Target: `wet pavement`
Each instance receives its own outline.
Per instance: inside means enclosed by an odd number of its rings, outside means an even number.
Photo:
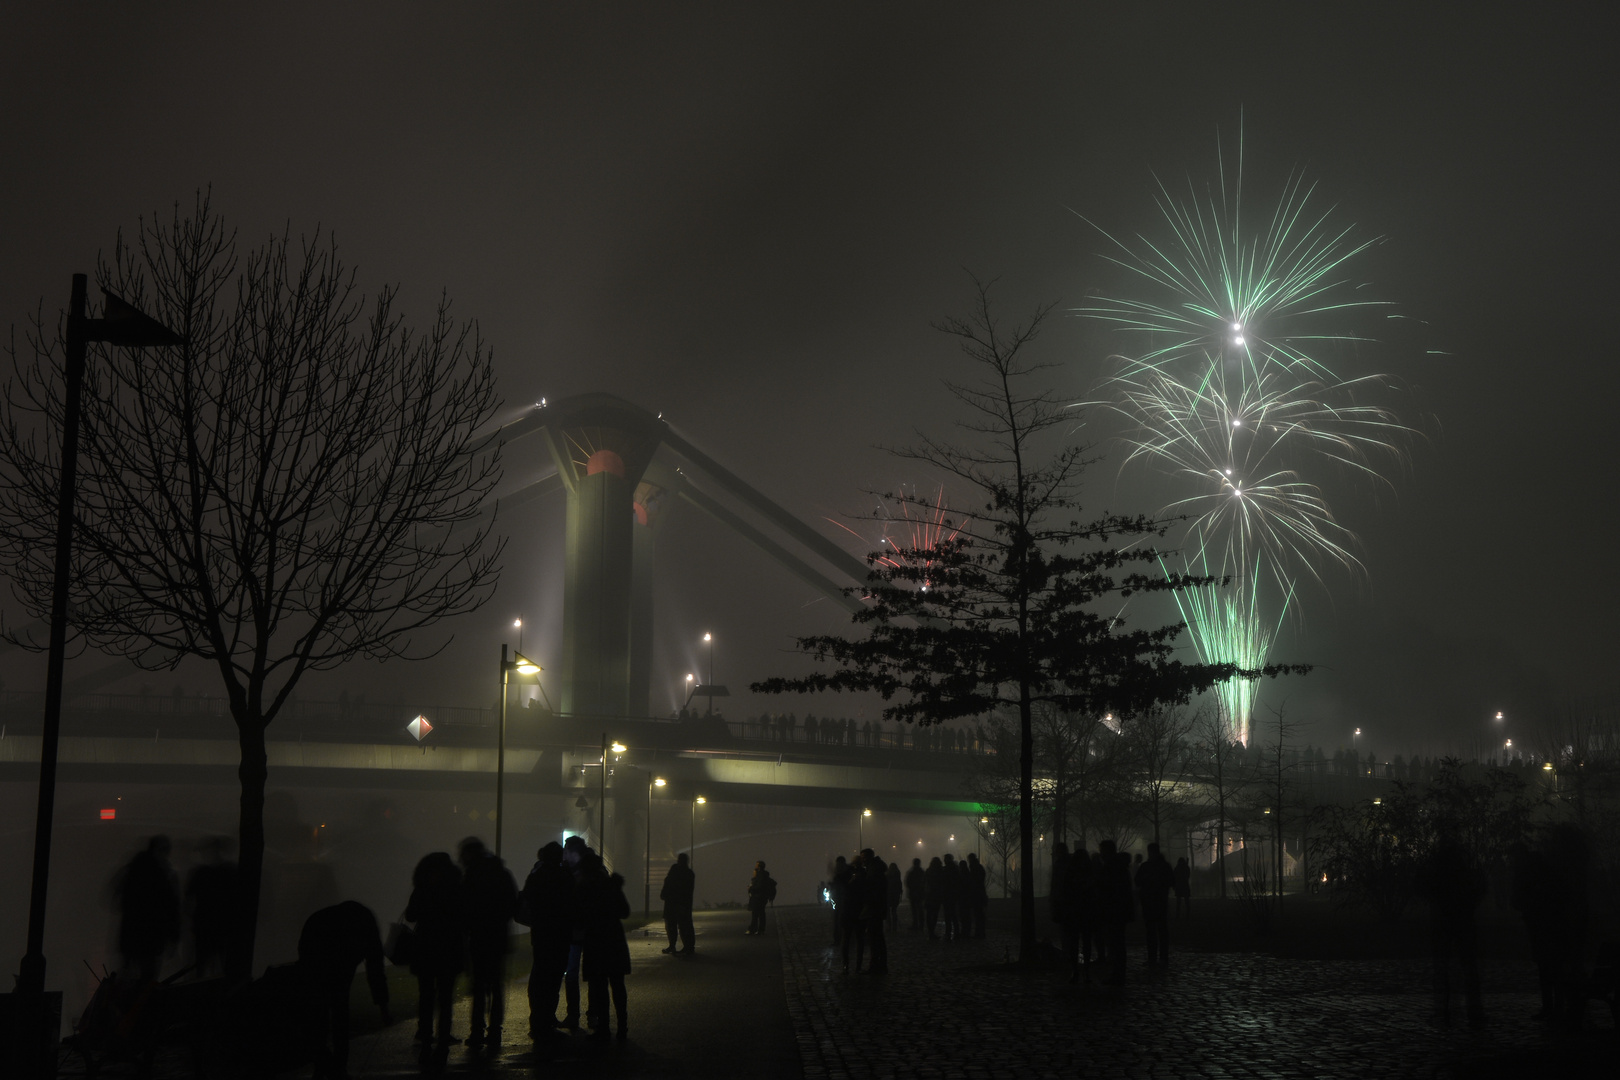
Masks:
[[[992,921],[988,939],[943,943],[904,931],[890,935],[890,975],[846,973],[832,945],[830,918],[823,908],[791,907],[774,912],[765,937],[744,936],[745,911],[698,912],[698,950],[692,958],[662,955],[663,936],[630,936],[629,1039],[621,1042],[559,1032],[536,1047],[526,1039],[526,987],[520,979],[509,986],[507,1043],[499,1053],[479,1057],[458,1046],[442,1070],[417,1065],[413,1016],[353,1040],[349,1070],[354,1078],[453,1075],[633,1078],[748,1078],[978,1080],[1043,1077],[1170,1078],[1358,1078],[1613,1077],[1620,1044],[1606,1012],[1594,1003],[1585,1035],[1559,1036],[1530,1018],[1539,1006],[1531,971],[1503,964],[1483,967],[1488,1028],[1478,1031],[1438,1025],[1427,964],[1411,961],[1312,961],[1242,953],[1174,953],[1168,970],[1149,972],[1135,947],[1125,987],[1070,984],[1065,971],[1014,968],[1012,927]],[[158,1062],[157,1078],[191,1076],[186,1059],[172,1053]],[[467,1004],[458,1005],[454,1031],[468,1031]],[[84,1062],[69,1058],[66,1075],[85,1075]]]
[[[1455,1000],[1456,1028],[1439,1026],[1427,963],[1287,960],[1248,953],[1175,953],[1167,970],[1149,971],[1142,948],[1132,948],[1126,986],[1070,984],[1066,970],[1023,971],[1009,966],[1012,938],[992,925],[988,939],[938,943],[904,930],[890,937],[889,975],[848,974],[832,948],[829,922],[820,913],[796,908],[780,919],[789,1013],[793,1016],[806,1080],[913,1077],[922,1080],[1023,1080],[1030,1077],[1187,1078],[1495,1077],[1615,1075],[1616,1032],[1594,1004],[1592,1031],[1585,1036],[1553,1037],[1530,1016],[1540,1007],[1531,972],[1497,967],[1483,970],[1488,1028],[1475,1032],[1461,1025],[1462,1001]]]

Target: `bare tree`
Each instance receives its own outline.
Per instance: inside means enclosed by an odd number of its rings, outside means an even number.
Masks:
[[[1242,747],[1230,741],[1230,729],[1219,703],[1216,707],[1200,715],[1193,729],[1199,753],[1197,775],[1212,795],[1214,804],[1211,808],[1216,831],[1215,865],[1218,872],[1222,900],[1227,898],[1226,838],[1231,827],[1238,822],[1238,797],[1251,779],[1245,775]]]
[[[474,325],[455,323],[445,299],[423,334],[406,329],[390,287],[368,303],[328,237],[294,243],[286,233],[240,256],[235,237],[200,193],[192,215],[142,221],[132,245],[120,234],[112,259],[97,267],[100,283],[184,334],[184,345],[133,351],[103,346],[92,353],[84,385],[70,624],[80,643],[126,656],[147,669],[172,669],[191,656],[208,662],[225,686],[239,740],[241,909],[228,969],[239,978],[251,969],[264,848],[263,803],[267,772],[266,731],[304,674],[361,658],[384,659],[433,654],[412,636],[436,621],[477,608],[494,590],[501,546],[477,520],[500,473],[498,451],[474,440],[498,406],[489,354]],[[63,414],[61,330],[36,317],[25,356],[10,348],[16,375],[7,385],[0,429],[0,547],[16,598],[36,617],[49,611],[52,577],[50,534],[60,465],[55,448]]]
[[[1263,793],[1264,815],[1269,818],[1270,840],[1273,846],[1274,897],[1279,912],[1282,904],[1285,866],[1285,828],[1295,787],[1293,775],[1298,766],[1297,759],[1290,757],[1288,750],[1301,727],[1300,722],[1287,719],[1286,704],[1270,709],[1275,721],[1275,739],[1261,747],[1261,772],[1257,778],[1258,790]],[[1261,734],[1256,730],[1251,737],[1258,739]]]
[[[1162,844],[1162,824],[1168,806],[1179,804],[1181,789],[1190,785],[1190,778],[1184,775],[1181,766],[1184,756],[1186,739],[1201,716],[1185,708],[1155,705],[1123,721],[1124,756],[1127,763],[1125,773],[1129,797],[1149,826],[1153,842]]]

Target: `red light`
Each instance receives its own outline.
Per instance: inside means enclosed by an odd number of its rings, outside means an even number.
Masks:
[[[105,808],[100,810],[100,820],[115,820],[116,816],[116,809],[112,808]]]

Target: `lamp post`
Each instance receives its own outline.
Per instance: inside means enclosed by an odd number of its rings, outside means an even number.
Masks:
[[[500,698],[497,757],[495,855],[501,856],[504,819],[503,807],[504,787],[504,748],[507,714],[509,678],[513,670],[524,675],[538,674],[542,669],[517,651],[508,659],[508,646],[503,643],[500,666]]]
[[[979,822],[981,828],[977,830],[978,834],[976,848],[976,856],[982,864],[982,844],[985,831],[983,827],[988,825],[989,821],[988,816],[982,816]]]
[[[599,855],[603,857],[605,865],[606,844],[605,823],[605,788],[608,765],[607,757],[610,750],[616,754],[623,754],[627,748],[615,740],[610,744],[607,734],[603,732],[602,739],[601,774],[599,780]]]
[[[714,684],[713,673],[713,663],[714,651],[712,633],[705,632],[703,640],[708,646],[708,677],[705,684],[712,689]],[[712,717],[713,697],[712,691],[708,697],[706,715]]]
[[[644,864],[644,919],[650,919],[650,842],[652,795],[654,787],[662,787],[666,785],[666,781],[660,777],[649,779],[647,803],[646,838],[646,848]]]
[[[861,815],[858,819],[858,835],[857,854],[864,849],[864,820],[872,816],[872,811],[868,808],[863,810]]]
[[[706,804],[706,797],[699,795],[692,801],[689,840],[689,867],[695,867],[695,812],[698,805]]]
[[[73,525],[82,388],[89,342],[133,348],[182,345],[187,340],[106,290],[103,318],[87,318],[87,275],[75,274],[72,278],[65,346],[62,410],[62,441],[58,480],[54,575],[32,874],[26,951],[21,961],[16,990],[23,995],[44,994],[46,962],[43,952],[44,924],[47,903],[69,598]]]

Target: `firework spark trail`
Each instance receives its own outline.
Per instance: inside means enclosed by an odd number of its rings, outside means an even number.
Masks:
[[[925,573],[921,587],[925,592],[928,587],[926,572],[942,547],[955,539],[965,523],[965,519],[951,514],[943,486],[939,487],[932,500],[918,497],[914,485],[909,495],[903,485],[896,497],[880,499],[869,519],[881,524],[881,532],[875,544],[844,523],[831,518],[826,519],[867,544],[864,554],[876,552],[876,565],[892,569],[921,566]],[[898,505],[898,516],[891,506],[891,502]]]
[[[1385,304],[1361,297],[1347,264],[1379,240],[1354,241],[1354,228],[1330,225],[1331,208],[1318,213],[1310,204],[1314,188],[1293,172],[1258,230],[1244,227],[1241,153],[1230,185],[1222,161],[1219,184],[1201,200],[1189,181],[1190,198],[1178,202],[1161,181],[1156,199],[1168,232],[1157,241],[1139,234],[1134,247],[1099,229],[1117,250],[1103,257],[1129,272],[1143,293],[1125,297],[1097,297],[1079,312],[1143,340],[1140,354],[1110,357],[1116,368],[1101,403],[1128,421],[1126,468],[1140,461],[1186,485],[1162,510],[1187,519],[1181,538],[1186,572],[1232,579],[1177,595],[1195,647],[1206,662],[1230,662],[1247,669],[1262,667],[1294,600],[1301,575],[1319,580],[1325,562],[1360,571],[1354,535],[1335,518],[1322,483],[1337,478],[1386,483],[1380,464],[1400,459],[1402,438],[1412,433],[1390,410],[1362,399],[1391,389],[1387,377],[1340,378],[1321,352],[1372,340],[1352,325]],[[1237,679],[1219,689],[1236,737],[1246,742],[1256,685]],[[1274,620],[1261,612],[1274,587],[1281,606]]]

